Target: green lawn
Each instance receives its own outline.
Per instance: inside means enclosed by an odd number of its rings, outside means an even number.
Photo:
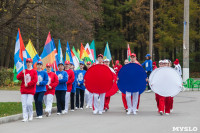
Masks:
[[[0,102],[0,117],[3,117],[16,114],[22,113],[22,106],[21,102]],[[56,105],[56,103],[53,103],[53,107],[57,106]],[[33,107],[35,111],[35,105],[33,102]]]
[[[17,86],[8,86],[0,87],[0,90],[20,90],[20,86],[16,85]]]

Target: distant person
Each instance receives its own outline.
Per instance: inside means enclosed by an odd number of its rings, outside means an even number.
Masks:
[[[181,77],[182,75],[182,71],[181,67],[179,63],[179,60],[177,58],[174,62],[174,64],[175,68],[174,68]]]
[[[122,66],[119,62],[119,60],[116,60],[115,65],[114,67],[113,67],[116,74],[117,76],[119,72],[122,67]]]
[[[157,62],[153,62],[153,70],[155,70],[157,68],[156,63]]]
[[[140,65],[144,66],[147,74],[147,77],[148,79],[153,69],[152,63],[151,56],[152,55],[148,54],[145,56],[146,58],[145,62]],[[151,92],[151,89],[148,83],[148,90],[145,92]]]

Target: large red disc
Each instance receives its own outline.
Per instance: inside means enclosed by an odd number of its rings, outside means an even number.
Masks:
[[[109,97],[112,96],[117,93],[118,89],[117,82],[116,84],[117,80],[117,77],[115,73],[113,73],[114,82],[112,88],[107,92],[106,93],[105,97]]]
[[[104,65],[96,64],[98,65],[95,65],[89,68],[86,73],[84,77],[85,82],[85,86],[89,92],[94,93],[105,93],[109,91],[112,87],[113,83],[113,75],[109,67],[108,67]]]

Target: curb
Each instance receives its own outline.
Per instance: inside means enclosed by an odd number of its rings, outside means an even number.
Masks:
[[[21,114],[18,114],[5,117],[0,118],[0,124],[2,124],[16,121],[24,119],[23,118],[22,112]],[[58,112],[57,111],[57,107],[52,107],[52,113]],[[36,111],[33,111],[33,117],[36,117]]]

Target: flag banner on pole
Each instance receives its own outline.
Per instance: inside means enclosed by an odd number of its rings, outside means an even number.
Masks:
[[[58,71],[58,62],[59,64],[58,58],[58,54],[55,44],[54,39],[52,38],[54,50],[55,57],[55,61],[52,65],[52,67],[54,71]]]
[[[26,49],[33,61],[33,68],[36,70],[37,69],[36,66],[38,60],[40,59],[39,56],[36,51],[30,39],[29,40],[29,41],[26,47]]]
[[[53,39],[52,41],[51,36],[50,31],[47,37],[43,51],[41,55],[41,60],[43,63],[43,70],[45,70],[47,62],[48,63],[54,64],[52,63],[56,62],[54,48],[53,43]]]
[[[108,42],[107,42],[104,53],[104,59],[109,59],[111,61],[112,60],[111,53],[109,47]]]
[[[71,53],[73,61],[75,68],[76,71],[79,67],[79,60],[73,51],[72,49],[71,52]]]
[[[26,69],[26,59],[29,58],[30,58],[30,56],[26,50],[24,45],[22,37],[20,31],[20,29],[18,29],[18,33],[16,39],[15,50],[14,59],[14,63],[16,67],[17,74],[18,74],[23,70],[23,63],[25,68],[24,69]]]
[[[85,47],[85,50],[89,57],[92,62],[94,62],[94,58],[91,51],[89,44],[88,42]]]
[[[129,44],[127,46],[127,58],[130,62],[130,58],[131,52]]]
[[[96,57],[96,52],[94,39],[90,45],[90,47],[94,61],[95,63]]]
[[[67,43],[65,55],[65,62],[67,60],[71,62],[73,62],[73,61],[70,48],[69,45],[68,41]]]
[[[73,47],[72,50],[74,54],[78,59],[80,61],[81,61],[80,57],[78,53],[78,51],[77,53],[75,49],[73,45]],[[73,56],[72,57],[73,59]]]
[[[65,63],[63,61],[63,57],[61,45],[60,41],[59,39],[58,50],[58,59],[59,63]]]

